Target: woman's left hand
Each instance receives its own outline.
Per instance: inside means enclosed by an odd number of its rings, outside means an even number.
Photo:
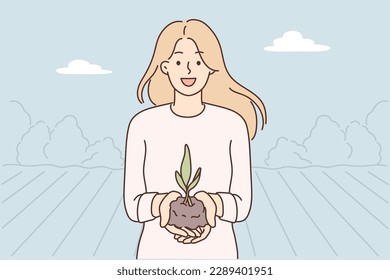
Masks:
[[[187,244],[192,243],[197,243],[207,238],[211,230],[211,228],[215,227],[216,223],[216,216],[222,213],[222,201],[218,194],[210,194],[203,191],[199,191],[194,195],[196,199],[200,200],[203,204],[206,211],[206,219],[208,223],[204,226],[191,231],[196,235],[194,236],[189,236],[175,235],[175,239],[179,242]]]

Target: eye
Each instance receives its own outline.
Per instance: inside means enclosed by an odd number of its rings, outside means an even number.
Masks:
[[[202,64],[200,63],[202,62],[198,61],[196,63],[198,66]]]
[[[177,61],[176,64],[177,65],[179,66],[181,63],[180,61]]]

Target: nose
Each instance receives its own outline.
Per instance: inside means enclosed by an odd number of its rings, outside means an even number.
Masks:
[[[190,66],[190,62],[188,60],[187,64],[188,74],[192,73],[191,72]]]

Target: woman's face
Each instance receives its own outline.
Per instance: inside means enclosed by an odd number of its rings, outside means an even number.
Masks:
[[[204,63],[201,57],[202,52],[198,50],[196,45],[193,40],[184,38],[178,41],[171,57],[166,61],[161,64],[161,69],[164,74],[168,75],[171,84],[177,92],[188,96],[193,95],[201,91],[205,86],[209,77],[214,71],[208,68]]]

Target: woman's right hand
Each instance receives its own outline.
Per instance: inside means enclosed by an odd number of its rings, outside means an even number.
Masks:
[[[160,217],[160,226],[164,228],[168,231],[174,235],[182,236],[186,238],[191,237],[195,237],[195,233],[185,228],[179,228],[173,225],[168,225],[170,217],[170,204],[182,195],[175,191],[170,192],[162,194],[157,194],[154,198],[152,204],[152,214],[156,217]]]
[[[188,244],[189,243],[197,243],[205,239],[209,234],[212,227],[215,227],[216,223],[216,216],[222,216],[223,207],[221,198],[216,194],[210,194],[202,191],[195,194],[196,198],[201,201],[206,209],[206,217],[208,224],[203,227],[199,227],[196,229],[191,229],[183,227],[179,228],[173,225],[168,225],[170,217],[170,204],[182,195],[175,191],[169,193],[157,194],[154,198],[152,204],[152,214],[156,217],[160,217],[160,226],[164,228],[169,232],[173,234],[175,239],[180,243]]]

